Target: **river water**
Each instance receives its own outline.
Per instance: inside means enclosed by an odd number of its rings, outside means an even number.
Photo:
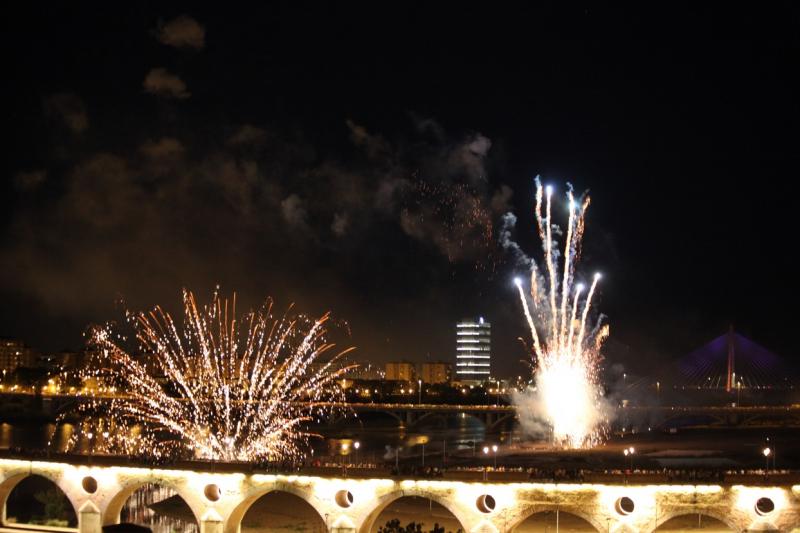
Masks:
[[[321,434],[322,438],[312,438],[309,443],[312,449],[311,457],[319,458],[348,456],[351,463],[365,462],[378,463],[422,455],[423,451],[431,456],[477,448],[487,441],[500,442],[509,438],[510,433],[487,434],[483,425],[472,417],[454,416],[445,420],[439,420],[437,424],[425,427],[406,429],[385,421],[351,420],[341,427],[313,427],[308,430]],[[29,451],[44,451],[63,452],[68,450],[76,427],[69,423],[55,424],[51,423],[33,424],[16,422],[12,423],[0,423],[0,449],[19,448]],[[78,442],[76,452],[89,453],[93,447],[85,437]],[[102,435],[96,435],[94,439],[102,439]]]

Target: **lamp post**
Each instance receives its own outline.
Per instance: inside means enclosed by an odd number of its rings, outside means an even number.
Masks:
[[[484,470],[484,481],[486,481],[488,477],[488,466],[485,465]],[[489,451],[489,447],[484,445],[483,449],[483,453],[488,456]]]
[[[633,456],[635,452],[635,448],[631,446],[632,447],[625,448],[623,451],[623,455],[627,458],[629,458],[630,462],[629,472],[632,473],[633,465]]]
[[[422,383],[422,379],[418,380],[418,405],[421,405],[422,384]]]
[[[359,453],[360,443],[359,441],[355,441],[353,445],[355,450],[356,450],[356,465],[360,464],[359,463]]]
[[[772,451],[770,447],[765,447],[762,451],[763,454],[765,458],[765,477],[767,476],[769,465],[769,458]]]
[[[91,431],[87,433],[89,453],[88,460],[89,464],[91,464],[92,457],[93,451],[93,441],[94,435]]]
[[[347,452],[349,447],[347,443],[342,443],[340,449],[340,454],[343,477],[344,476],[346,477],[347,468],[345,460],[346,451]]]
[[[492,449],[494,456],[494,469],[498,468],[497,467],[497,455],[498,447],[495,443],[495,445],[492,445]]]

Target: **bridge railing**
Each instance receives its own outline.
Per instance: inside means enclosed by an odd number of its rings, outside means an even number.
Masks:
[[[610,483],[649,484],[682,483],[738,485],[800,484],[800,470],[728,469],[697,468],[687,469],[611,469],[485,466],[422,467],[415,465],[401,464],[399,469],[383,464],[362,463],[353,465],[333,463],[310,464],[301,465],[285,463],[234,463],[207,461],[147,461],[118,456],[53,453],[25,453],[18,450],[1,450],[0,457],[27,460],[42,460],[75,464],[90,464],[100,466],[119,466],[160,467],[181,470],[262,474],[296,474],[327,477],[372,478],[402,477],[406,479],[440,479],[454,481],[470,481],[568,483]]]

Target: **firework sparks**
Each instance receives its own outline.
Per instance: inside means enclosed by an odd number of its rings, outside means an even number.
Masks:
[[[531,333],[535,380],[537,386],[535,408],[541,411],[552,430],[554,439],[557,444],[569,447],[585,447],[595,445],[605,433],[605,421],[601,406],[602,394],[598,374],[601,346],[608,333],[608,326],[598,322],[586,333],[594,292],[601,275],[595,274],[585,299],[583,283],[575,283],[575,267],[579,260],[584,226],[584,217],[590,201],[586,195],[576,201],[571,189],[567,193],[569,215],[563,254],[563,269],[559,268],[559,251],[552,234],[559,229],[553,225],[551,207],[552,187],[543,188],[537,177],[535,216],[543,250],[543,265],[532,264],[529,295],[526,295],[521,278],[515,279],[523,309]]]
[[[493,213],[489,201],[479,189],[464,183],[432,183],[419,180],[415,185],[405,207],[401,213],[401,222],[406,233],[421,239],[429,239],[443,252],[451,263],[469,259],[475,259],[474,266],[476,270],[493,270],[495,258]]]
[[[343,394],[335,381],[351,368],[341,365],[340,360],[347,350],[335,354],[320,363],[321,356],[332,353],[334,345],[326,341],[328,314],[314,320],[287,316],[275,318],[270,300],[259,309],[237,318],[235,294],[229,302],[215,294],[211,304],[199,308],[192,293],[184,290],[184,322],[180,328],[160,306],[147,313],[128,313],[127,320],[135,331],[136,351],[125,349],[126,339],[112,324],[92,329],[90,343],[96,348],[97,362],[81,377],[112,388],[113,395],[95,399],[81,407],[82,413],[90,415],[88,426],[77,439],[95,439],[94,445],[108,452],[137,453],[145,451],[156,457],[192,456],[198,458],[227,461],[280,460],[302,456],[310,434],[304,427],[328,411],[342,406]]]

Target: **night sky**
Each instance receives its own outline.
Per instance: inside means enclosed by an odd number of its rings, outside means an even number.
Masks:
[[[459,3],[358,3],[185,6],[140,2],[135,5],[54,3],[7,8],[2,21],[4,158],[0,216],[0,335],[21,338],[40,350],[80,347],[86,325],[118,316],[117,299],[138,310],[160,303],[175,311],[184,285],[207,298],[217,284],[252,306],[268,295],[310,314],[330,310],[349,325],[361,361],[452,359],[455,320],[480,313],[494,324],[495,367],[500,375],[516,374],[526,353],[516,338],[527,333],[511,280],[521,268],[498,242],[502,214],[512,212],[519,218],[512,237],[538,258],[532,214],[535,175],[564,192],[567,182],[592,193],[581,273],[604,272],[598,305],[612,326],[607,362],[649,372],[723,333],[731,323],[743,334],[788,359],[797,355],[795,303],[799,295],[795,264],[800,82],[800,9],[792,3],[700,6],[669,3],[613,9],[588,3],[559,8],[505,9]]]

